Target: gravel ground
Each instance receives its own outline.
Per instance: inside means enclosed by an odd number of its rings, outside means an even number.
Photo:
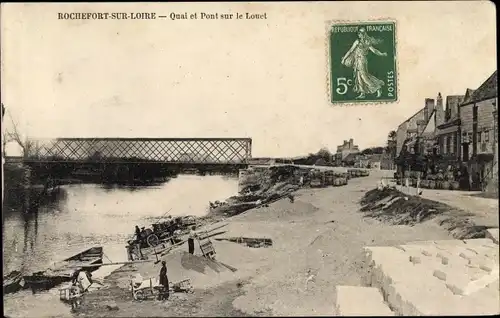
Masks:
[[[370,245],[389,245],[419,240],[452,239],[447,231],[431,220],[412,226],[387,224],[370,218],[363,218],[359,203],[364,194],[375,187],[380,177],[373,175],[365,178],[352,179],[347,186],[318,189],[302,189],[297,192],[294,203],[284,199],[261,208],[248,211],[227,220],[227,232],[219,237],[259,237],[272,239],[274,246],[266,248],[253,248],[225,241],[214,241],[217,252],[217,260],[238,269],[234,272],[206,270],[204,274],[182,265],[182,251],[188,248],[184,245],[177,256],[167,256],[167,264],[172,281],[186,277],[191,278],[195,290],[195,294],[175,295],[165,303],[154,301],[135,302],[124,286],[132,273],[125,267],[111,275],[106,281],[111,287],[87,296],[79,315],[93,317],[207,316],[314,315],[333,315],[336,284],[362,285],[367,269],[362,257],[362,247]],[[156,275],[160,265],[136,265],[141,275]],[[110,311],[104,308],[107,299],[115,302],[120,310]]]

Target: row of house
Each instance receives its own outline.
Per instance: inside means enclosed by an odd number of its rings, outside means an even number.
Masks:
[[[348,166],[362,168],[379,169],[390,170],[394,169],[393,161],[389,154],[384,151],[384,153],[368,154],[364,154],[360,150],[358,145],[355,145],[352,138],[348,140],[344,140],[342,145],[338,145],[336,153],[334,155],[334,162],[336,166]]]
[[[475,180],[473,187],[498,193],[498,154],[497,79],[497,70],[488,78],[476,89],[467,88],[463,95],[447,95],[443,106],[443,99],[440,92],[436,99],[426,98],[424,107],[401,124],[396,131],[396,150],[398,156],[404,148],[412,152],[428,155],[438,156],[451,165],[458,165],[465,166],[469,175]]]

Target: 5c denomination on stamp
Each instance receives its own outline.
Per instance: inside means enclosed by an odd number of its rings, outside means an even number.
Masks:
[[[395,102],[398,98],[396,48],[396,24],[392,21],[375,21],[371,22],[341,23],[333,23],[329,29],[329,45],[330,99],[333,104],[348,103],[372,103]]]

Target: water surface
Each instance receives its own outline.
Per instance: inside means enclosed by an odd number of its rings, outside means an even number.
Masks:
[[[4,274],[14,270],[20,270],[27,274],[43,269],[52,263],[63,259],[96,245],[103,245],[106,256],[113,261],[127,261],[125,243],[133,234],[135,225],[148,227],[159,217],[163,216],[168,212],[171,216],[188,215],[202,216],[207,213],[209,201],[222,200],[237,193],[238,187],[238,178],[215,176],[181,175],[159,186],[129,187],[107,187],[93,184],[71,185],[62,187],[59,197],[51,203],[39,207],[35,213],[25,215],[15,208],[5,207],[3,228]],[[30,289],[4,296],[4,312],[11,317],[27,317],[66,316],[70,315],[69,306],[59,301],[59,293],[57,288],[33,295]],[[104,266],[93,274],[97,278],[101,278],[108,274],[119,266]]]

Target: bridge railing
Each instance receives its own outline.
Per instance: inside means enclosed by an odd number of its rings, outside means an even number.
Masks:
[[[247,163],[251,156],[252,138],[59,138],[57,139],[49,139],[37,140],[36,152],[25,157],[23,161],[57,161],[80,162],[106,162],[111,161],[177,163],[204,164],[238,164]]]

